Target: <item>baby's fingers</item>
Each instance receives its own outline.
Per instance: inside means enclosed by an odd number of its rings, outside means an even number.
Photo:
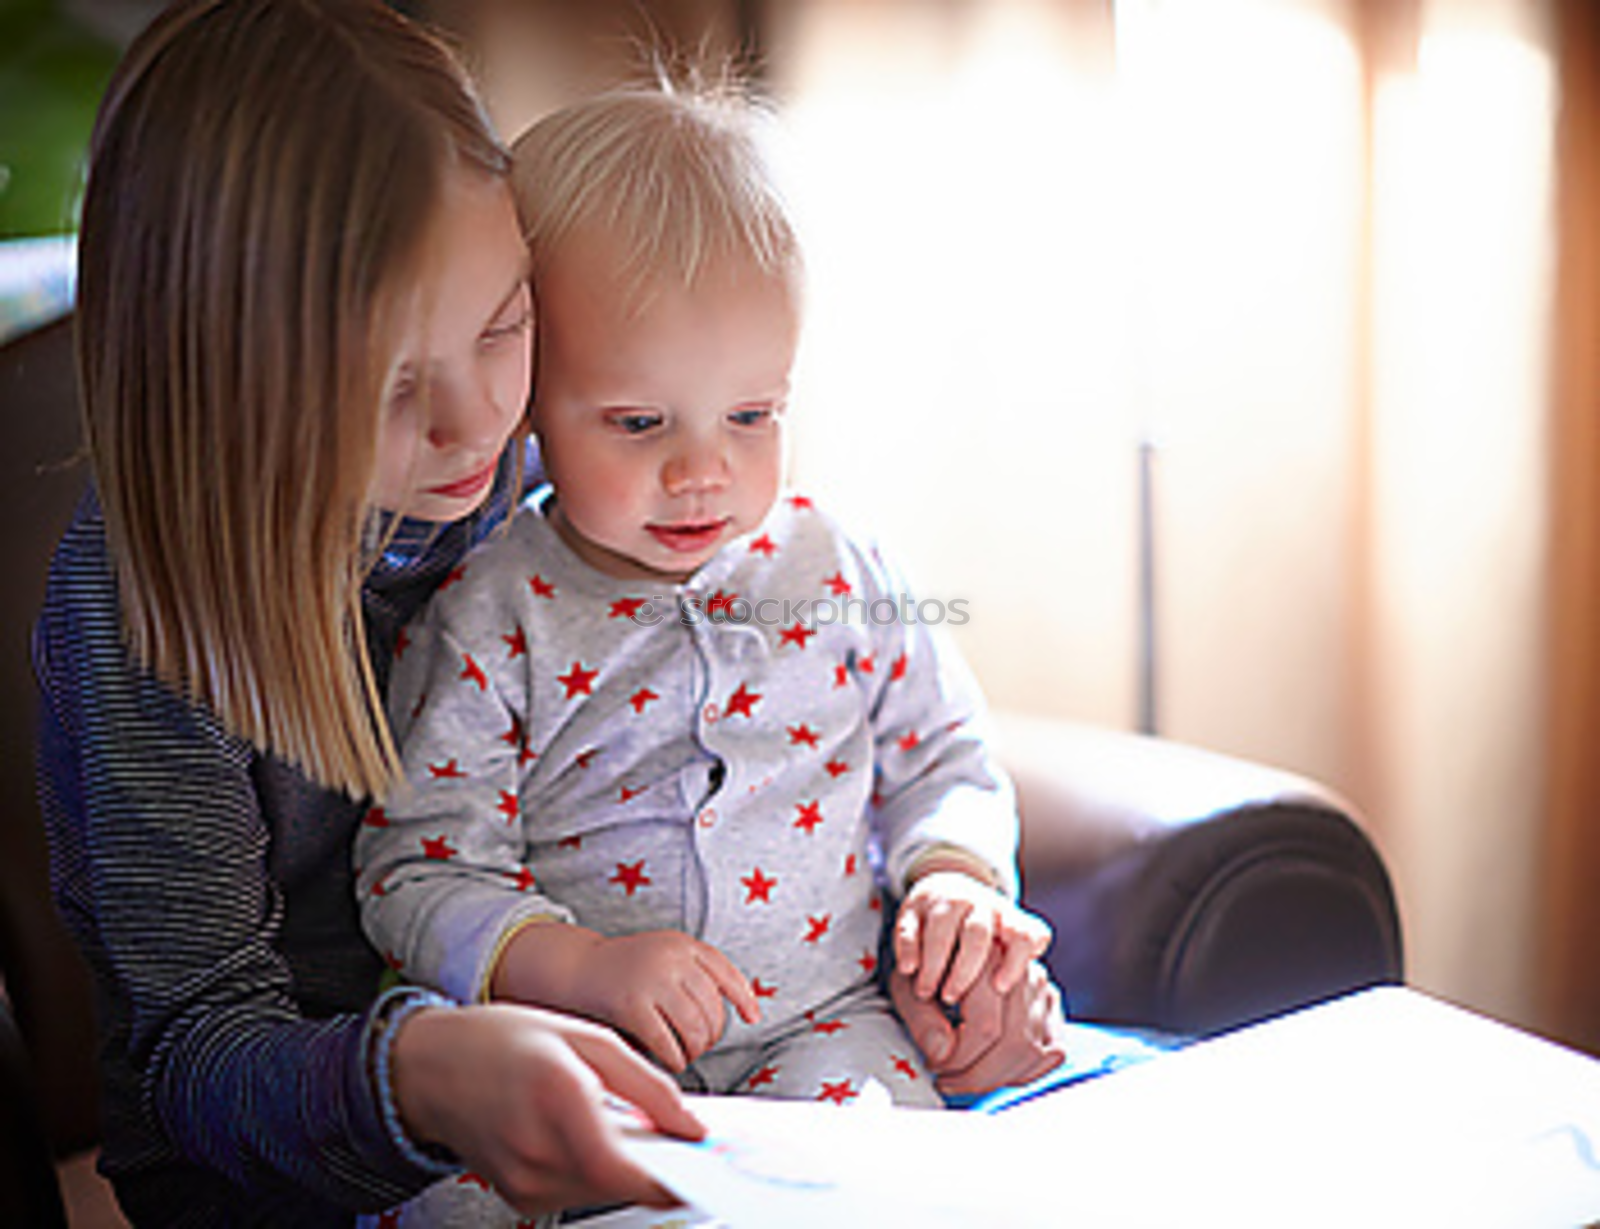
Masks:
[[[731,1003],[741,1018],[748,1024],[756,1024],[761,1018],[759,1002],[749,981],[743,974],[719,949],[705,945],[699,957],[699,963],[723,998]]]

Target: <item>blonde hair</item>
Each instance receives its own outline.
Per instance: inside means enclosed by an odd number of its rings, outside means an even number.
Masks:
[[[563,107],[535,122],[513,145],[513,187],[535,277],[574,230],[593,229],[605,235],[624,283],[637,290],[649,282],[670,277],[689,287],[708,269],[727,260],[750,262],[764,273],[797,279],[801,268],[800,247],[763,140],[767,112],[732,83],[675,85],[664,79],[653,85],[618,88]]]
[[[384,372],[396,344],[399,303],[423,274],[447,176],[466,170],[503,177],[510,168],[459,65],[441,44],[375,0],[186,0],[166,10],[131,47],[108,87],[92,140],[79,255],[78,359],[88,437],[132,650],[143,663],[257,747],[288,760],[320,784],[356,795],[380,793],[397,776],[397,760],[367,650],[361,601]]]

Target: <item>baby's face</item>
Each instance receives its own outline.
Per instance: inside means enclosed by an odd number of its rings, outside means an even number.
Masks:
[[[798,334],[798,300],[792,281],[750,267],[713,267],[691,291],[672,284],[650,284],[643,297],[626,294],[601,245],[579,236],[567,242],[538,278],[541,329],[533,422],[557,497],[553,523],[577,554],[602,572],[622,578],[676,582],[686,579],[731,539],[758,528],[778,495],[784,465],[784,415]]]

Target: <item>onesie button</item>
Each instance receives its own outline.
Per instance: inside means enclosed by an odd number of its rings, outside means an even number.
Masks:
[[[714,702],[708,702],[703,709],[703,719],[708,723],[715,723],[719,718],[719,710],[717,706]]]
[[[700,826],[708,829],[715,825],[717,817],[717,812],[715,807],[707,806],[700,811],[697,818]]]

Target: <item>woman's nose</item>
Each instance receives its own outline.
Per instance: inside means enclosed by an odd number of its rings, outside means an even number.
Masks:
[[[710,442],[692,442],[677,450],[668,460],[663,470],[663,483],[670,495],[689,494],[720,489],[728,484],[731,472],[727,457],[721,448]]]

